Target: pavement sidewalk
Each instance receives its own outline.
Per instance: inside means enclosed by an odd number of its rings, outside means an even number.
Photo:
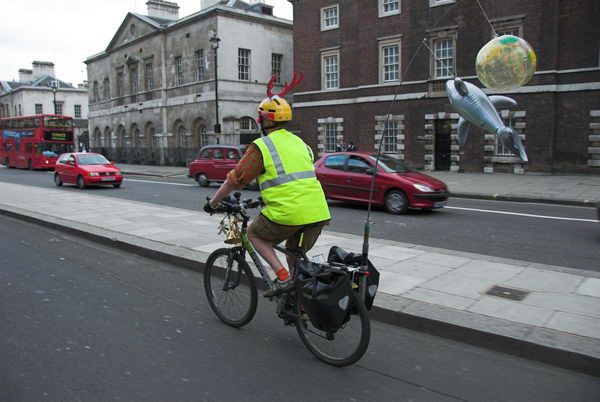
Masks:
[[[511,201],[536,202],[583,206],[591,206],[600,201],[600,168],[597,175],[548,175],[530,174],[520,175],[496,173],[494,174],[474,173],[432,172],[423,172],[429,175],[444,181],[448,186],[453,197],[488,199]],[[184,167],[117,164],[126,174],[144,175],[162,177],[187,177],[188,169]]]
[[[385,322],[439,335],[587,373],[600,377],[600,273],[506,259],[378,239],[370,239],[370,258],[381,273],[380,288],[371,317]],[[0,182],[0,213],[80,235],[100,242],[193,269],[201,269],[209,254],[216,249],[224,246],[222,235],[217,235],[218,216],[210,216],[201,212],[87,194],[83,191],[73,192]],[[330,247],[335,244],[348,251],[360,252],[363,237],[348,234],[325,231],[310,255],[327,254]]]

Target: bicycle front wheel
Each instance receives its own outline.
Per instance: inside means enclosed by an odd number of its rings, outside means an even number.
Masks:
[[[356,292],[352,292],[352,301],[354,308],[349,321],[335,332],[328,332],[320,330],[313,325],[302,306],[301,292],[298,292],[296,327],[300,338],[308,350],[321,361],[334,366],[341,367],[353,364],[362,358],[368,347],[370,339],[370,322],[366,308],[362,299]]]
[[[225,323],[233,327],[241,327],[251,321],[257,309],[257,286],[251,270],[243,256],[226,248],[222,248],[213,252],[206,261],[204,273],[204,285],[209,304],[216,315]]]

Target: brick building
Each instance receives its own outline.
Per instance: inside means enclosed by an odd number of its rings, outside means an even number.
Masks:
[[[374,151],[383,140],[383,151],[396,156],[421,169],[484,172],[600,173],[600,8],[595,0],[566,1],[552,0],[483,0],[479,2],[468,0],[290,0],[294,5],[294,70],[304,72],[305,79],[294,96],[294,121],[291,127],[299,132],[307,142],[321,153],[333,151],[337,140],[352,141],[363,151]],[[497,143],[494,135],[472,128],[465,146],[458,145],[456,131],[458,116],[449,103],[444,86],[448,78],[459,77],[483,88],[475,73],[475,59],[478,52],[493,36],[492,28],[498,34],[511,34],[524,38],[535,50],[538,61],[536,74],[525,86],[501,93],[516,100],[518,105],[500,112],[504,120],[518,131],[525,145],[530,161],[526,165]]]
[[[212,143],[247,143],[260,135],[255,121],[257,106],[265,96],[267,83],[274,71],[285,77],[292,76],[292,21],[272,16],[272,7],[259,2],[234,0],[202,0],[200,10],[180,19],[178,3],[161,0],[148,0],[148,15],[128,13],[106,49],[86,60],[90,88],[89,99],[90,110],[89,119],[92,149],[101,152],[115,161],[132,163],[184,165],[195,157],[200,146]]]

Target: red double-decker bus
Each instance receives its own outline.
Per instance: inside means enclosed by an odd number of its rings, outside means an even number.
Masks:
[[[36,169],[53,169],[60,154],[74,151],[74,126],[72,117],[59,115],[38,115],[21,117],[5,118],[0,119],[0,162],[9,167]]]

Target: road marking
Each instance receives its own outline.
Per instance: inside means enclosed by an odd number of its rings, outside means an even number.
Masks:
[[[574,221],[589,222],[598,223],[598,221],[593,219],[570,218],[564,217],[549,216],[530,214],[512,212],[489,210],[472,208],[456,207],[447,206],[443,209],[452,209],[469,211],[480,212],[492,213],[510,215],[530,217],[547,219],[562,220]]]
[[[131,179],[127,178],[125,181],[129,182],[129,181],[146,183],[161,184],[173,185],[180,186],[187,186],[198,187],[198,185],[196,184],[187,184],[179,183],[161,182],[145,180]]]

